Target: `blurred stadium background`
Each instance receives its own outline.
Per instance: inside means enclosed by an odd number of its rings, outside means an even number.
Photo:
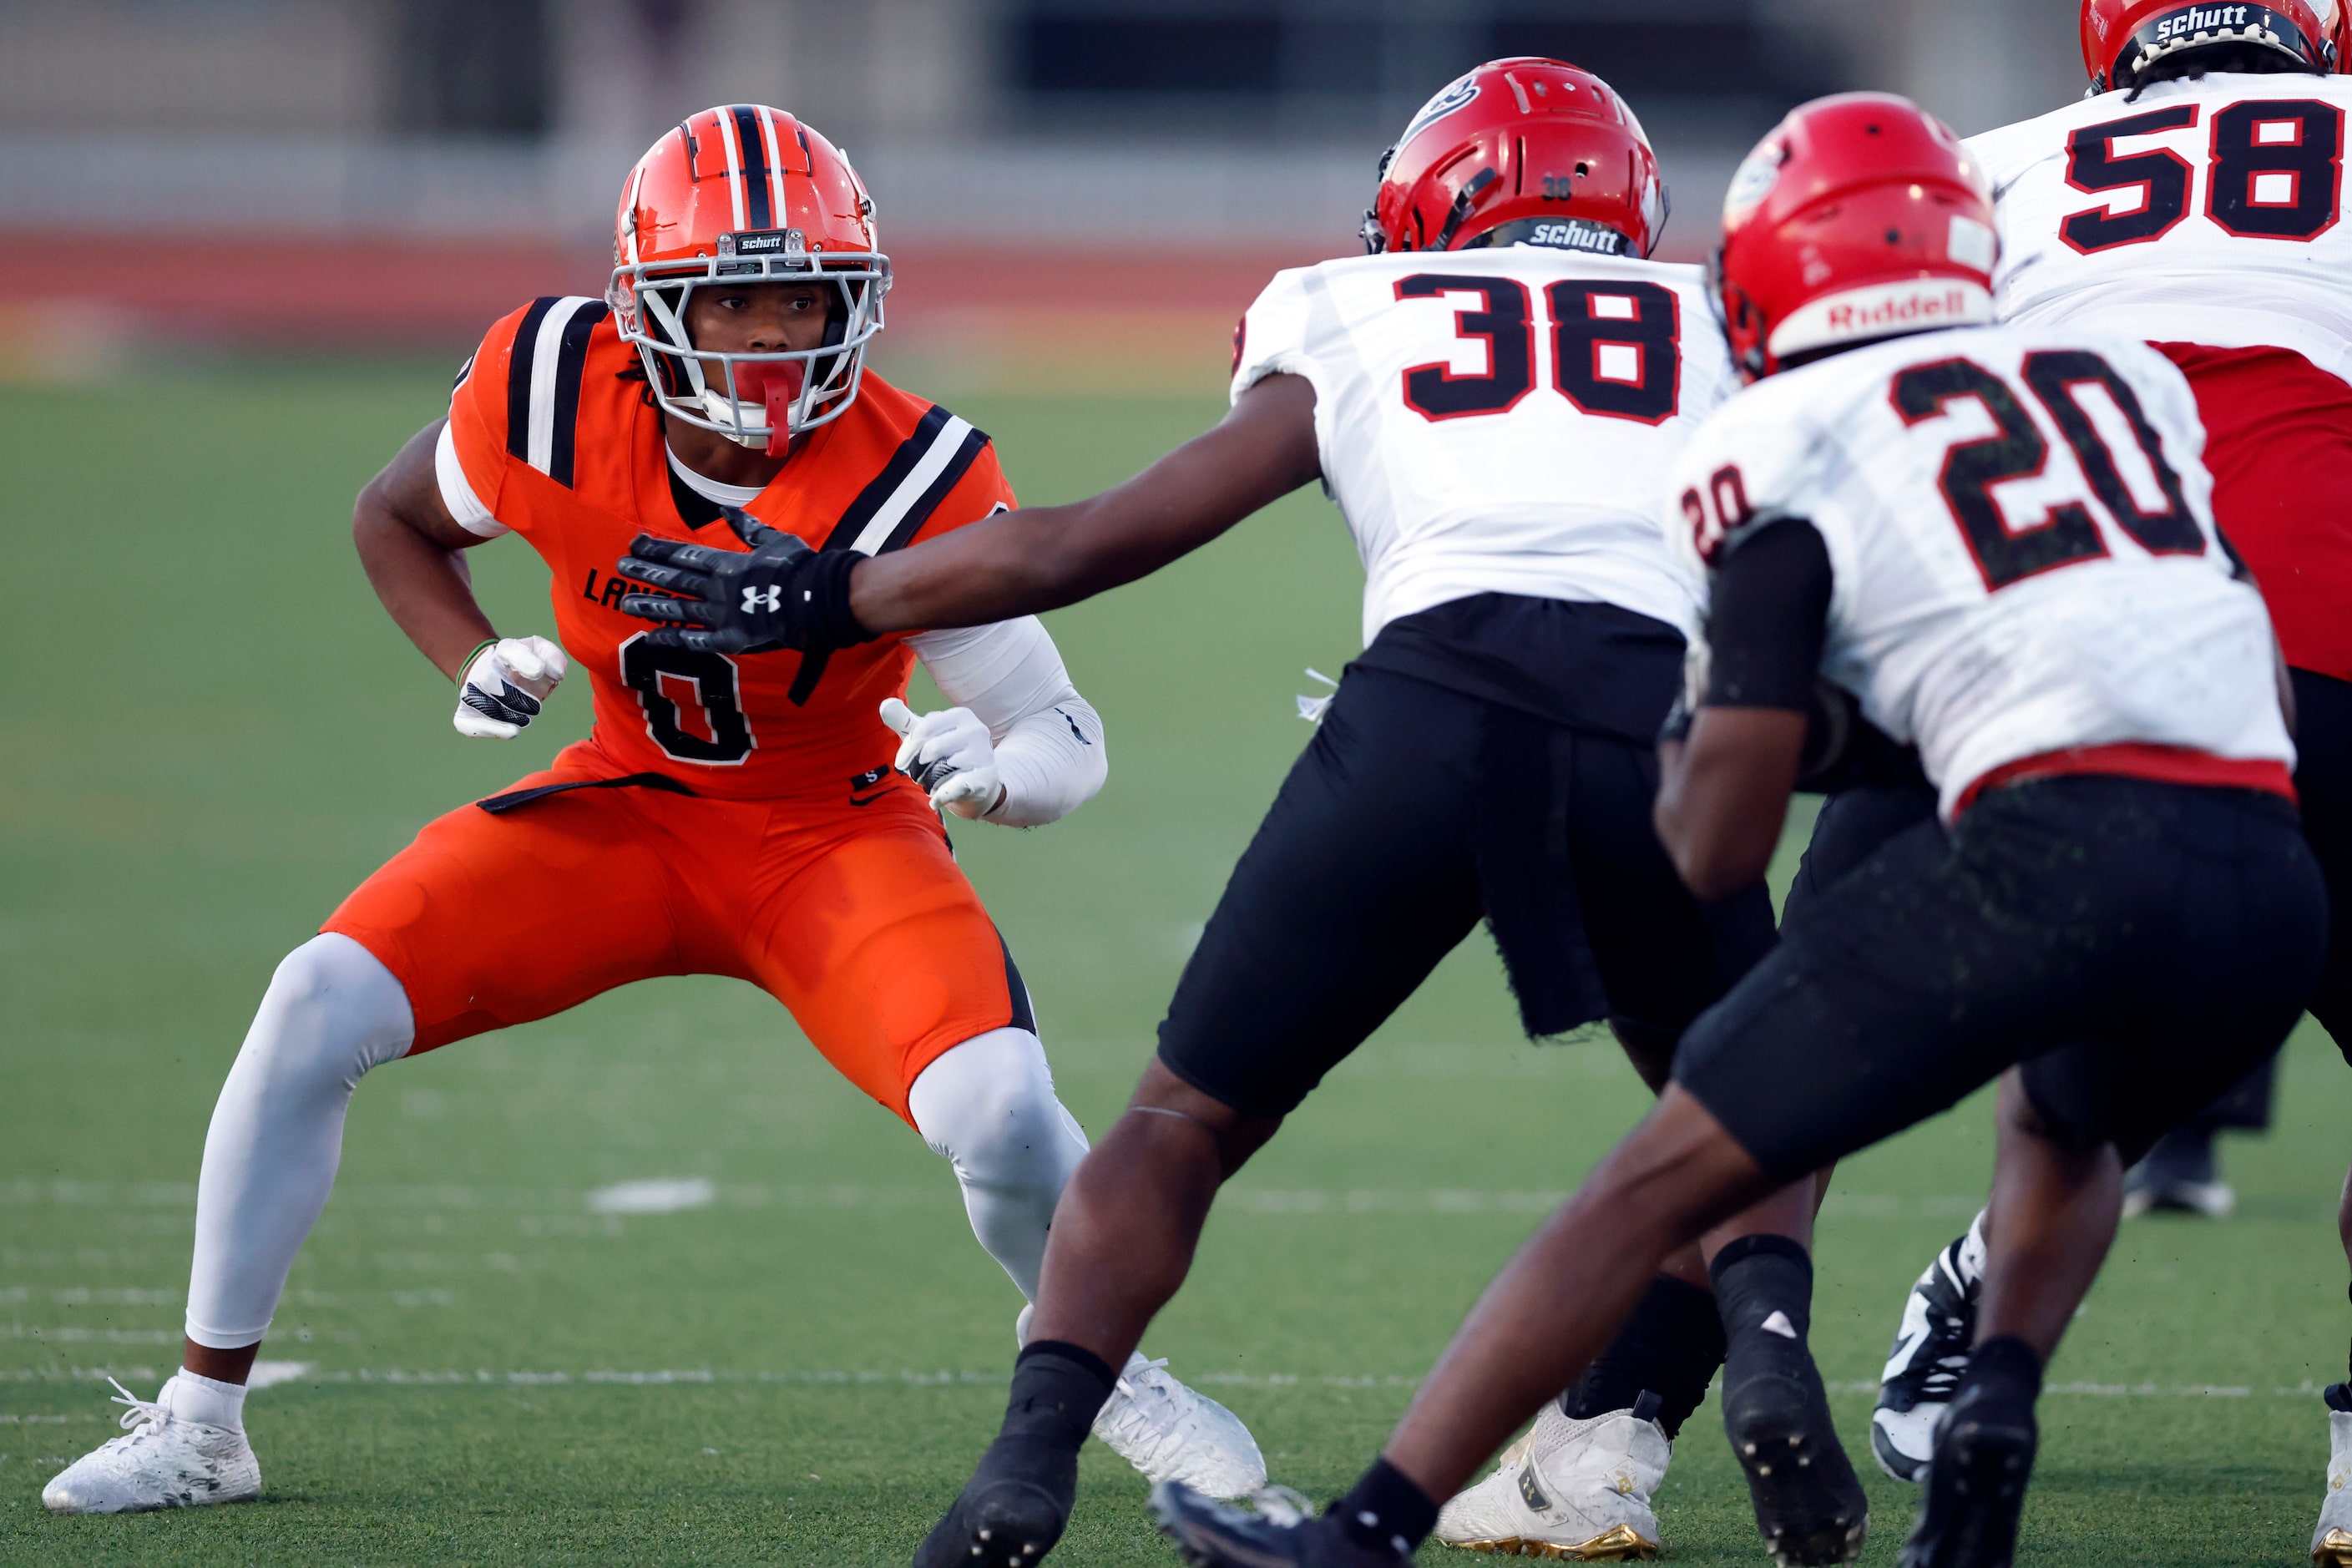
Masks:
[[[661,129],[706,103],[751,100],[787,106],[848,149],[874,193],[899,278],[882,363],[920,363],[937,387],[1143,393],[1215,386],[1231,323],[1275,266],[1349,252],[1380,150],[1433,90],[1478,59],[1511,53],[1557,54],[1601,72],[1633,101],[1659,146],[1677,206],[1666,253],[1698,259],[1731,167],[1783,109],[1816,93],[1865,84],[1910,91],[1968,134],[2078,92],[2071,6],[2048,0],[13,0],[0,7],[0,375],[94,377],[152,348],[462,353],[488,321],[536,292],[601,292],[618,178]]]

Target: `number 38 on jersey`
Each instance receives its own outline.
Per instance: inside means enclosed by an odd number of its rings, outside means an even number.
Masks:
[[[1402,372],[1402,395],[1406,405],[1430,422],[1507,413],[1536,389],[1538,334],[1549,346],[1549,389],[1586,414],[1659,425],[1679,412],[1681,374],[1680,301],[1672,289],[1635,279],[1560,279],[1541,288],[1542,316],[1528,284],[1512,277],[1418,272],[1394,282],[1397,300],[1442,300],[1453,307],[1455,337],[1463,345],[1447,360],[1415,365]],[[1461,368],[1466,361],[1484,361],[1479,369]]]

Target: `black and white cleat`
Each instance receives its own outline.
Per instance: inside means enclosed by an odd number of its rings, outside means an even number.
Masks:
[[[1871,1426],[1872,1453],[1882,1470],[1895,1479],[1916,1483],[1922,1479],[1936,1439],[1936,1431],[1965,1371],[1975,1335],[1977,1308],[1984,1264],[1983,1215],[1979,1214],[1967,1234],[1946,1247],[1912,1288],[1885,1366]]]

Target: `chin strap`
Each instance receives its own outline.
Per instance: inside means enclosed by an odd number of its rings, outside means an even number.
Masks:
[[[1468,216],[1477,196],[1499,179],[1498,172],[1490,166],[1481,170],[1456,196],[1432,249],[1444,251],[1450,248],[1453,238]]]

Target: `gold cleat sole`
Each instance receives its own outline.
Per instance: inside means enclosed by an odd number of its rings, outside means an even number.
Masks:
[[[1459,1550],[1561,1561],[1593,1562],[1647,1561],[1660,1555],[1659,1545],[1642,1537],[1629,1526],[1621,1525],[1581,1544],[1568,1546],[1518,1538],[1444,1542]],[[2343,1568],[2352,1568],[2352,1557],[2345,1558]],[[2347,1538],[2347,1550],[2352,1550],[2352,1538]]]
[[[2316,1568],[2352,1568],[2352,1533],[2340,1529],[2332,1529],[2312,1547],[2311,1559]]]

